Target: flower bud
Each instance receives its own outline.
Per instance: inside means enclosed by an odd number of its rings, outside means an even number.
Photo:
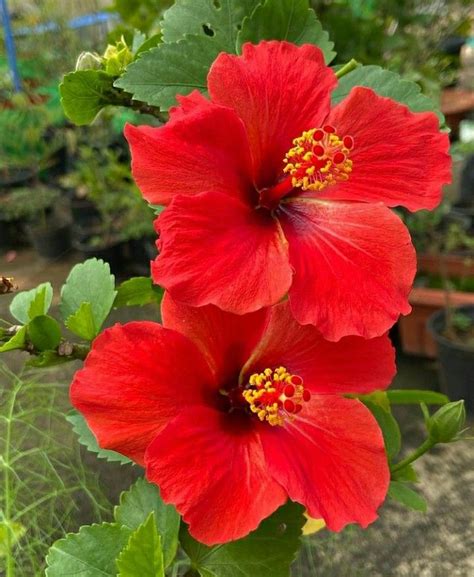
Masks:
[[[102,59],[97,53],[87,52],[82,52],[79,56],[76,63],[75,69],[76,71],[85,70],[96,70],[102,68]]]
[[[427,422],[427,426],[430,437],[435,443],[446,443],[458,440],[458,435],[465,425],[466,415],[464,400],[448,403],[440,408],[437,412],[432,415]]]

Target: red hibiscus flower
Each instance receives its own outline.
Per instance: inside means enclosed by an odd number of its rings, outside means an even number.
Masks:
[[[369,340],[351,336],[334,343],[324,340],[315,327],[298,325],[286,302],[245,315],[232,315],[212,305],[195,309],[178,303],[166,295],[162,309],[164,324],[134,322],[108,329],[96,339],[83,369],[76,374],[71,391],[72,404],[84,414],[101,447],[118,451],[145,466],[147,478],[159,486],[164,500],[175,505],[197,539],[209,545],[244,537],[289,498],[304,505],[311,516],[324,519],[331,530],[341,530],[348,522],[366,526],[377,518],[376,511],[386,495],[390,475],[381,432],[371,413],[359,400],[343,397],[347,393],[367,393],[387,386],[395,372],[393,349],[386,335]]]
[[[406,226],[386,207],[403,206],[411,210],[431,209],[439,203],[441,186],[451,180],[448,135],[440,133],[436,116],[431,112],[412,113],[408,108],[369,89],[356,86],[339,105],[331,108],[331,92],[338,81],[318,48],[275,41],[243,46],[243,56],[219,55],[207,76],[210,101],[196,92],[179,99],[180,106],[172,110],[170,123],[160,128],[126,126],[126,136],[131,146],[133,175],[149,203],[168,206],[157,221],[160,254],[151,268],[154,281],[167,289],[174,298],[192,306],[214,305],[240,315],[276,303],[288,292],[292,313],[301,324],[315,324],[330,341],[352,334],[370,338],[385,333],[400,315],[411,311],[407,298],[415,273],[415,255]]]

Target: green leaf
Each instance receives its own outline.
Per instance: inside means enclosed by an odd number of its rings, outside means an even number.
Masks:
[[[10,546],[16,546],[20,540],[26,533],[26,528],[19,523],[15,522],[10,522],[0,521],[0,558],[5,557],[9,552],[7,549],[7,541],[9,541]],[[9,540],[8,538],[8,532],[9,534]]]
[[[152,303],[160,304],[163,294],[163,289],[153,284],[153,283],[150,277],[134,277],[122,283],[118,288],[113,307],[136,306],[141,306]]]
[[[72,358],[67,356],[63,356],[59,355],[56,351],[50,350],[46,350],[37,355],[31,357],[26,361],[25,365],[29,367],[37,367],[42,368],[59,365],[71,362]]]
[[[109,94],[113,89],[114,76],[110,75],[103,71],[99,70],[82,70],[69,73],[64,76],[63,81],[60,85],[61,102],[66,116],[73,122],[78,125],[86,125],[91,123],[103,107],[107,106],[110,102]]]
[[[162,41],[162,34],[158,33],[145,40],[138,48],[136,51],[134,49],[135,57],[159,45]]]
[[[364,404],[368,407],[376,419],[381,429],[383,434],[386,451],[389,458],[392,459],[399,453],[401,446],[401,435],[399,425],[389,410],[378,404],[369,400],[363,399]]]
[[[400,481],[392,481],[389,486],[388,495],[390,498],[399,502],[411,509],[423,512],[426,512],[427,508],[427,504],[423,497]]]
[[[239,29],[245,16],[250,15],[261,0],[209,0],[202,0],[198,2],[194,0],[176,0],[175,4],[165,12],[162,24],[163,39],[166,43],[178,41],[186,34],[198,35],[212,40],[218,52],[223,51],[230,53],[236,52],[236,42]]]
[[[118,577],[164,577],[163,554],[161,548],[161,539],[157,530],[154,511],[148,517],[146,521],[135,530],[130,537],[127,545],[120,555],[117,560],[117,567],[119,571]]]
[[[178,42],[168,44],[164,43],[146,52],[139,58],[128,66],[124,74],[115,82],[115,86],[132,94],[133,98],[165,110],[176,104],[175,98],[177,94],[186,95],[196,89],[206,93],[207,87],[207,76],[210,66],[221,50],[218,44],[210,36],[187,36]]]
[[[419,480],[418,476],[414,468],[411,464],[409,464],[402,469],[401,469],[392,473],[392,480],[396,481],[407,482],[417,483]]]
[[[35,317],[27,326],[28,337],[36,349],[40,351],[53,350],[57,348],[61,340],[61,331],[58,322],[52,317],[45,315],[41,315]]]
[[[45,315],[51,306],[53,291],[51,284],[48,282],[39,285],[35,288],[28,291],[24,291],[17,294],[12,301],[9,308],[11,314],[22,324],[26,324],[36,316]]]
[[[158,533],[161,535],[165,569],[169,566],[173,560],[176,554],[178,545],[178,537],[180,522],[180,517],[173,506],[164,504],[159,494],[159,491],[156,485],[148,483],[145,479],[138,479],[136,483],[127,491],[121,494],[120,503],[115,509],[114,515],[117,522],[134,530],[144,523],[149,516],[150,512],[154,512]]]
[[[94,336],[99,332],[112,307],[116,295],[114,277],[110,272],[109,264],[94,258],[74,266],[61,290],[61,299],[60,308],[62,316],[68,327],[70,322],[70,317],[80,311],[78,316],[73,321],[73,326],[81,331],[89,337],[92,333],[87,308],[83,303],[90,303],[92,317],[94,326]]]
[[[324,54],[326,63],[331,62],[336,55],[333,49],[334,43],[330,41],[328,33],[324,31],[313,10],[309,8],[307,0],[266,0],[264,4],[257,6],[253,13],[244,19],[241,30],[238,36],[238,49],[246,42],[258,43],[262,40],[286,40],[295,44],[300,45],[307,43],[317,45]]]
[[[27,327],[23,325],[14,336],[10,338],[10,340],[3,344],[0,348],[0,352],[7,352],[13,350],[19,349],[23,349],[26,341]]]
[[[129,540],[130,533],[128,529],[114,524],[104,523],[100,525],[83,526],[77,534],[70,534],[52,545],[46,559],[47,564],[46,577],[117,577],[116,559]]]
[[[105,459],[110,462],[117,462],[121,464],[127,464],[132,462],[131,460],[117,452],[100,448],[94,435],[88,426],[84,418],[80,413],[73,411],[66,418],[68,422],[72,424],[73,430],[78,436],[78,441],[83,445],[91,452],[96,453],[98,458]]]
[[[304,508],[294,503],[288,503],[267,519],[263,521],[258,529],[243,539],[210,548],[194,540],[182,524],[180,544],[190,558],[193,565],[202,577],[271,577],[289,577],[289,568],[301,543],[300,538],[302,527],[306,520],[303,514]]]
[[[449,402],[449,398],[444,394],[428,390],[387,390],[387,396],[391,404],[418,404],[422,403],[429,404],[436,404],[443,405]]]
[[[332,99],[334,105],[345,98],[353,87],[360,86],[371,88],[379,95],[390,98],[408,106],[412,112],[432,111],[437,115],[442,127],[445,122],[444,117],[433,100],[421,93],[421,89],[419,85],[412,81],[404,80],[397,74],[374,65],[361,66],[341,78],[337,87],[333,93]]]
[[[65,324],[66,327],[75,334],[86,340],[93,340],[98,332],[94,320],[91,302],[83,302],[77,311],[66,319]]]

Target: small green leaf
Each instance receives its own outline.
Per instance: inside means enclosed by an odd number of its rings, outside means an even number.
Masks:
[[[402,469],[401,469],[392,473],[392,480],[396,481],[407,482],[417,483],[419,480],[418,476],[414,468],[411,464],[409,464]]]
[[[257,44],[263,40],[284,40],[299,45],[308,43],[318,46],[324,54],[326,63],[331,62],[336,55],[333,49],[334,43],[330,41],[328,33],[324,31],[313,10],[309,8],[307,0],[267,0],[262,4],[256,7],[253,13],[244,19],[241,30],[238,36],[238,49],[246,42]]]
[[[117,560],[117,567],[119,571],[118,577],[164,577],[163,554],[161,548],[161,539],[156,526],[155,513],[151,512],[146,521],[135,530],[131,535],[127,545],[120,555]]]
[[[218,52],[223,51],[230,53],[236,52],[236,39],[244,17],[250,15],[261,0],[209,0],[203,0],[199,2],[195,0],[176,0],[173,6],[165,12],[162,24],[163,39],[166,43],[178,41],[185,35],[199,35],[205,38],[210,38],[217,48]]]
[[[92,306],[90,302],[83,302],[77,311],[66,319],[65,326],[72,332],[78,336],[86,340],[93,340],[98,332],[95,324],[92,310]]]
[[[382,431],[386,450],[389,458],[392,459],[399,453],[401,446],[401,435],[399,425],[389,410],[387,410],[379,404],[364,399],[363,401],[375,417]]]
[[[28,337],[36,349],[40,351],[53,350],[57,348],[61,340],[61,331],[58,322],[52,317],[45,315],[41,315],[35,317],[27,326]]]
[[[153,284],[151,278],[147,277],[135,277],[123,282],[118,288],[113,307],[136,306],[141,306],[152,303],[160,304],[163,294],[163,289]]]
[[[418,404],[422,403],[429,404],[436,404],[443,405],[449,402],[448,396],[434,391],[426,390],[387,390],[387,396],[391,404]]]
[[[110,99],[108,95],[113,89],[114,76],[108,74],[101,70],[82,70],[69,73],[64,76],[63,81],[60,85],[61,102],[66,116],[73,122],[78,125],[86,125],[91,123],[102,109],[110,103]]]
[[[138,48],[135,52],[135,57],[157,46],[161,43],[162,39],[162,34],[158,33],[145,40]]]
[[[388,97],[407,106],[413,112],[433,111],[437,116],[442,127],[445,121],[435,102],[428,97],[422,94],[420,86],[414,82],[402,79],[398,74],[374,65],[360,66],[341,78],[338,85],[332,94],[333,105],[347,97],[351,89],[356,86],[360,86],[367,87],[372,89],[381,96]]]
[[[128,66],[126,72],[115,82],[115,86],[132,94],[134,99],[159,107],[164,111],[177,103],[175,98],[177,94],[185,95],[197,89],[204,93],[207,89],[207,76],[210,66],[221,50],[218,44],[210,36],[187,36],[178,42],[164,43],[146,52],[134,62]]]
[[[71,271],[61,291],[61,299],[60,308],[63,319],[70,325],[70,317],[80,311],[78,316],[73,322],[73,326],[86,335],[88,340],[92,333],[91,323],[85,303],[90,303],[90,312],[93,320],[94,332],[93,338],[100,330],[112,307],[116,295],[114,277],[110,272],[109,263],[93,258],[75,266]]]
[[[423,497],[400,481],[391,481],[388,492],[388,496],[392,499],[397,501],[409,508],[417,511],[426,512],[427,508],[427,504]]]
[[[73,430],[78,436],[78,441],[83,445],[91,452],[96,453],[98,458],[105,459],[110,462],[118,462],[121,464],[127,464],[132,462],[131,460],[117,452],[100,448],[94,435],[88,426],[84,418],[80,413],[73,411],[66,418],[68,422],[72,424]]]
[[[173,560],[176,554],[178,545],[178,537],[180,522],[180,517],[173,506],[164,504],[159,494],[159,491],[156,485],[148,483],[145,479],[138,479],[136,483],[127,491],[123,493],[120,498],[120,504],[115,508],[114,515],[117,522],[134,530],[136,529],[147,519],[150,512],[154,512],[158,533],[161,534],[165,569],[169,566]]]
[[[70,534],[52,545],[46,559],[47,564],[46,577],[117,577],[116,559],[127,543],[130,535],[130,530],[115,524],[105,523],[100,525],[82,526],[77,534]]]
[[[306,520],[303,514],[304,509],[299,505],[289,502],[270,517],[262,522],[258,529],[245,538],[240,540],[213,547],[207,547],[193,539],[183,524],[180,536],[180,541],[183,548],[202,577],[261,577],[288,577],[290,564],[294,561],[297,550],[301,544],[300,539],[302,528]]]
[[[26,324],[36,316],[45,315],[51,306],[53,291],[51,284],[48,282],[39,285],[35,288],[28,291],[24,291],[17,294],[12,301],[9,308],[11,314],[22,324]]]
[[[14,336],[10,338],[10,340],[3,344],[0,348],[0,352],[7,352],[12,350],[23,349],[26,341],[27,327],[23,325]]]
[[[11,546],[16,546],[20,540],[26,533],[26,529],[22,524],[15,522],[11,522],[7,523],[4,521],[0,521],[0,559],[6,556],[9,552],[7,549],[7,542],[8,540]],[[9,540],[8,537],[8,532],[9,534]]]

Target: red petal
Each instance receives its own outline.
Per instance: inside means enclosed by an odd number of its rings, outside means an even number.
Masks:
[[[177,196],[166,210],[160,215],[157,224],[160,234],[159,246],[160,254],[152,266],[152,275],[155,282],[169,290],[173,298],[192,306],[214,304],[224,310],[239,314],[247,313],[277,302],[287,291],[291,283],[292,273],[288,260],[287,244],[276,221],[267,213],[258,211],[234,198],[218,193],[210,192],[192,197]]]
[[[204,403],[211,387],[216,388],[213,377],[201,354],[189,339],[156,323],[148,322],[133,322],[123,326],[117,325],[104,331],[94,342],[83,369],[77,372],[71,387],[71,402],[84,416],[102,448],[115,450],[142,464],[147,446],[160,430],[184,407]]]
[[[289,498],[304,505],[311,517],[324,519],[329,529],[338,531],[351,522],[366,527],[377,518],[377,510],[386,496],[390,477],[382,434],[372,414],[362,403],[333,395],[325,396],[314,396],[305,406],[294,422],[281,427],[267,427],[261,435],[268,467],[275,480],[287,490]]]
[[[395,322],[400,314],[407,314],[411,310],[408,297],[416,270],[416,257],[408,231],[399,218],[389,209],[379,204],[373,204],[315,201],[308,198],[285,203],[281,223],[289,242],[290,260],[295,270],[295,276],[289,295],[291,308],[296,319],[303,324],[314,324],[328,340],[336,341],[345,336],[354,335],[370,338],[384,334]]]
[[[125,135],[130,145],[132,156],[132,173],[146,200],[153,204],[167,205],[177,193],[191,195],[212,190],[247,199],[254,193],[251,177],[251,163],[247,138],[243,124],[233,111],[207,102],[200,105],[195,98],[187,100],[181,113],[175,110],[172,122],[160,128],[126,126]]]
[[[441,202],[441,186],[451,181],[451,161],[448,134],[439,132],[439,124],[436,115],[430,112],[413,113],[407,107],[388,98],[380,97],[370,89],[359,87],[353,89],[345,100],[331,111],[328,121],[336,127],[338,134],[353,136],[354,147],[350,155],[354,167],[347,182],[335,187],[327,187],[321,196],[331,199],[366,201],[380,201],[389,206],[404,206],[411,210],[432,209]]]
[[[196,90],[187,95],[177,95],[176,99],[180,105],[170,108],[169,111],[170,119],[168,124],[171,123],[196,110],[196,108],[209,106],[212,107],[212,105],[200,91]]]
[[[301,326],[294,318],[287,302],[272,306],[270,320],[263,338],[255,350],[245,369],[245,374],[260,373],[267,367],[274,368],[283,365],[289,372],[302,378],[306,388],[318,393],[367,393],[388,387],[396,372],[395,361],[395,352],[387,335],[368,340],[360,337],[346,337],[335,343],[325,340],[314,326],[310,325]]]
[[[189,526],[190,532],[197,540],[207,545],[212,545],[242,538],[257,527],[261,521],[272,513],[287,500],[286,494],[279,485],[269,476],[260,438],[247,419],[240,421],[240,417],[223,414],[206,408],[200,408],[183,412],[160,434],[147,450],[146,459],[147,479],[159,485],[163,501],[174,504]]]
[[[321,125],[329,111],[330,95],[336,84],[336,78],[331,69],[325,66],[323,55],[319,48],[309,45],[299,47],[286,42],[262,42],[257,46],[245,43],[242,56],[220,54],[212,66],[208,78],[209,91],[213,101],[234,109],[243,121],[246,127],[257,173],[256,180],[260,187],[273,185],[282,172],[284,155],[292,147],[292,140],[304,131]]]
[[[223,386],[228,383],[236,384],[240,371],[258,342],[268,321],[268,308],[263,308],[258,311],[244,315],[237,315],[223,311],[212,305],[197,308],[188,306],[173,300],[167,291],[162,302],[162,311],[163,325],[184,335],[194,342],[205,356],[216,375],[216,380]]]

